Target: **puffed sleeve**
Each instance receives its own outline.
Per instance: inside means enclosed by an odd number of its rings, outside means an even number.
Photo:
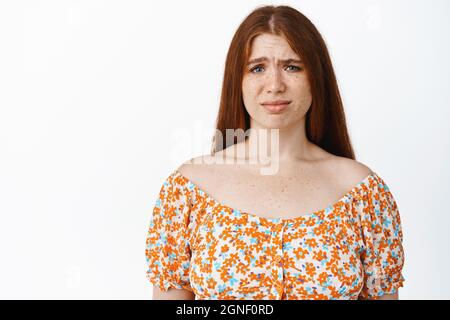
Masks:
[[[361,200],[362,202],[360,213],[362,241],[363,241],[362,250],[360,255],[364,269],[364,284],[360,294],[361,299],[376,299],[381,296],[387,294],[395,294],[398,288],[403,286],[405,279],[402,274],[402,270],[405,258],[402,244],[403,236],[399,211],[395,200],[386,183],[376,174],[374,174],[367,187]]]
[[[189,239],[188,231],[190,207],[188,196],[183,185],[179,183],[174,174],[171,174],[164,182],[161,188],[152,213],[148,230],[146,241],[146,248],[145,252],[147,267],[146,277],[152,284],[158,286],[161,290],[166,291],[171,288],[192,290],[189,279],[189,272],[191,253],[188,239]]]

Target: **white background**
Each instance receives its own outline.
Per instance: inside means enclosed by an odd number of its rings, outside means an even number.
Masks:
[[[164,178],[181,163],[210,150],[210,138],[217,112],[225,58],[231,38],[241,21],[257,6],[278,2],[242,1],[2,1],[0,7],[0,299],[151,299],[151,286],[145,278],[145,237],[152,209]],[[406,258],[404,267],[405,287],[400,289],[400,299],[450,299],[449,256],[449,192],[450,38],[449,1],[282,1],[296,8],[312,20],[324,37],[331,55],[344,101],[349,129],[358,160],[377,172],[391,188],[401,213]]]

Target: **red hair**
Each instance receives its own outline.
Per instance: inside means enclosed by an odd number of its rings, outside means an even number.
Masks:
[[[306,115],[305,124],[306,135],[308,140],[335,155],[355,159],[354,153],[347,130],[344,110],[331,60],[325,43],[320,33],[308,18],[294,8],[287,6],[273,6],[269,5],[257,8],[247,16],[238,28],[232,39],[226,58],[219,110],[216,122],[216,129],[221,132],[221,143],[217,144],[218,136],[213,137],[213,143],[212,154],[221,150],[221,146],[229,147],[226,143],[226,129],[242,129],[245,133],[250,127],[250,117],[244,106],[242,95],[242,82],[245,66],[249,56],[253,39],[257,36],[266,33],[284,37],[291,47],[301,58],[307,72],[312,96],[312,104]],[[235,138],[233,144],[237,143]]]

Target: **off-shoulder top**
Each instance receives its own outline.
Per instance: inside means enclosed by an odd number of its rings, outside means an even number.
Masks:
[[[361,298],[376,299],[383,294],[394,294],[404,281],[402,270],[404,262],[403,237],[399,211],[392,194],[382,178],[373,171],[336,202],[321,210],[291,218],[267,218],[233,208],[215,199],[191,181],[176,169],[163,182],[151,216],[146,241],[145,254],[147,266],[146,274],[147,280],[165,292],[170,288],[185,289],[194,293],[196,300],[214,299],[251,300],[341,299],[354,300]]]

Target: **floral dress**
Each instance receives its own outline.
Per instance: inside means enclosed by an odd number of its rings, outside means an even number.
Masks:
[[[185,289],[194,293],[196,300],[214,299],[255,300],[348,299],[368,298],[375,299],[384,294],[394,294],[403,284],[402,268],[404,263],[403,238],[400,217],[396,203],[387,185],[374,171],[369,174],[340,199],[324,209],[292,218],[268,218],[234,209],[215,199],[175,169],[164,181],[152,213],[147,234],[145,253],[147,265],[146,278],[165,292],[170,288]]]

